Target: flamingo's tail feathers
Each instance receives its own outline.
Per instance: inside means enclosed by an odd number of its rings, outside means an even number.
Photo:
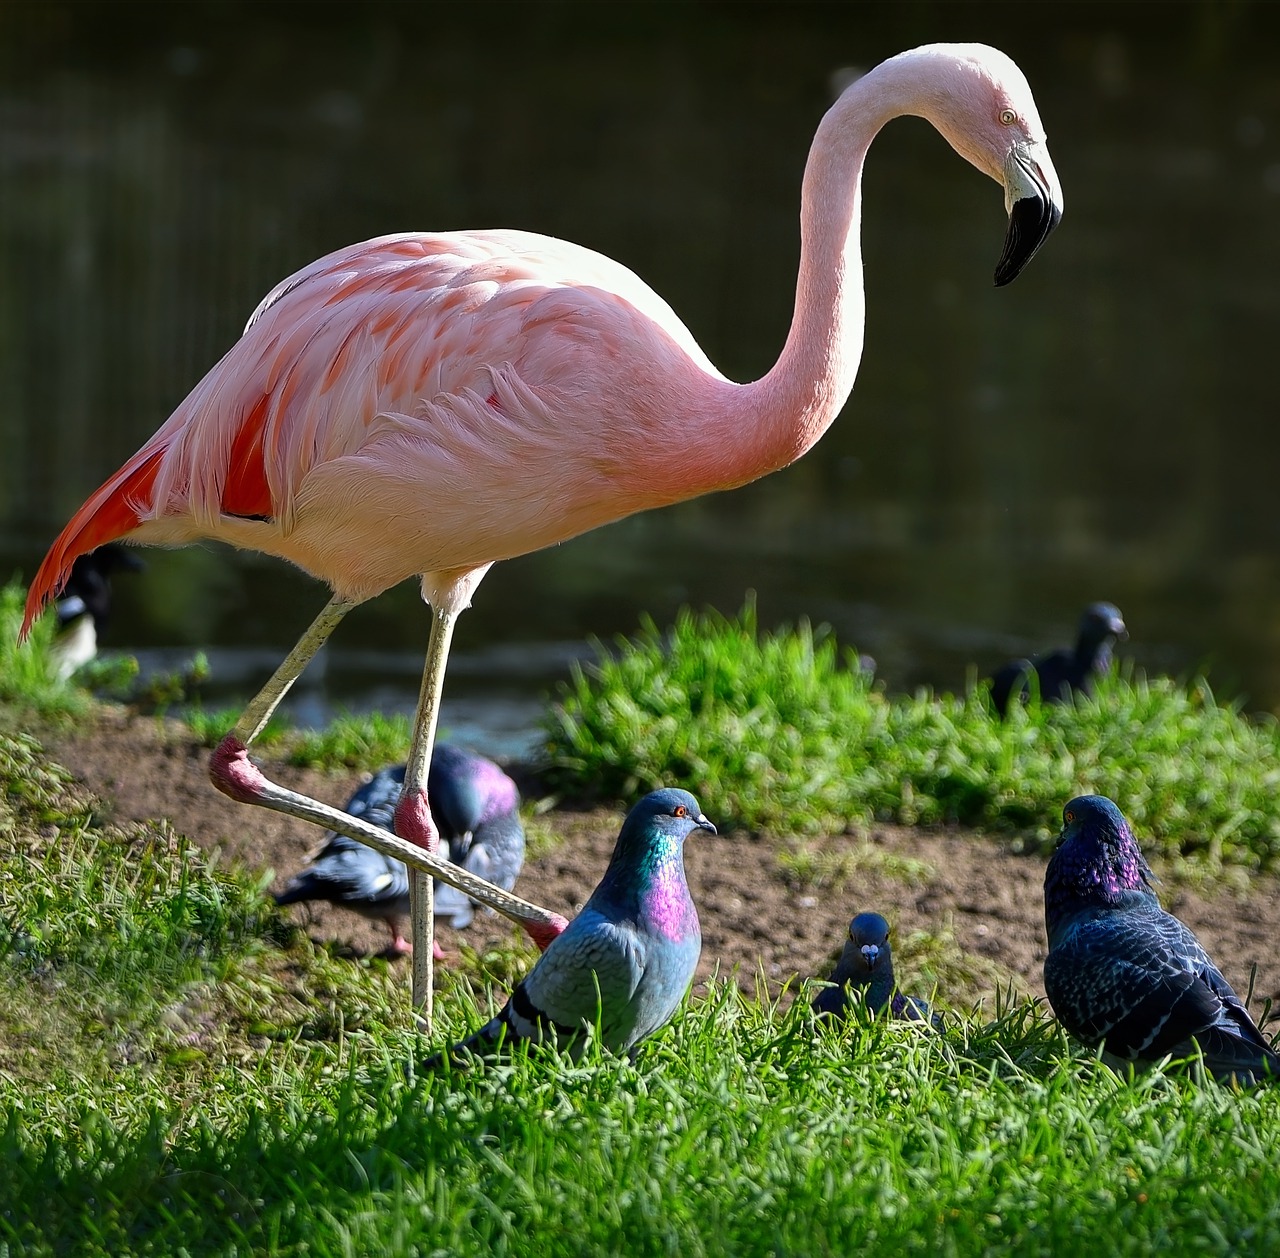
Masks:
[[[164,447],[141,452],[85,502],[68,523],[49,549],[29,589],[19,641],[25,640],[35,619],[66,583],[75,560],[104,544],[124,537],[135,528],[151,505],[150,498]]]

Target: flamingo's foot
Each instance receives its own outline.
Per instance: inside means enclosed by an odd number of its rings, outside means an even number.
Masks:
[[[568,919],[558,914],[553,914],[549,920],[527,920],[520,922],[526,932],[541,951],[545,951],[554,940],[562,934],[569,924]]]
[[[439,835],[431,815],[425,791],[420,789],[411,793],[405,792],[395,808],[393,826],[396,835],[423,848],[432,855],[439,849]]]
[[[211,757],[209,767],[210,778],[216,787],[235,801],[243,803],[259,803],[267,796],[270,785],[261,770],[250,758],[247,746],[233,734],[229,733],[220,742]]]

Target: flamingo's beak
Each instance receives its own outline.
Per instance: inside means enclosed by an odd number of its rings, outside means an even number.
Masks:
[[[1060,221],[1063,210],[1062,189],[1044,143],[1025,142],[1013,145],[1006,160],[1004,181],[1009,224],[1003,251],[996,268],[994,278],[996,286],[1003,286],[1015,279]]]

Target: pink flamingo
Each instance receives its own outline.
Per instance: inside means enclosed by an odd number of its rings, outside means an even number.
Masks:
[[[574,244],[513,230],[392,235],[353,245],[314,262],[273,289],[254,312],[243,334],[148,442],[80,508],[51,547],[29,591],[24,628],[63,584],[76,557],[114,539],[174,546],[209,537],[288,559],[332,587],[333,597],[212,756],[211,778],[222,791],[350,835],[447,881],[518,921],[544,948],[566,921],[442,862],[424,788],[453,625],[493,562],[559,542],[629,514],[746,483],[794,462],[820,438],[850,394],[862,351],[864,314],[860,236],[861,171],[870,142],[889,119],[908,114],[927,118],[964,158],[1003,186],[1010,224],[994,281],[1001,286],[1016,276],[1060,219],[1061,194],[1031,90],[1014,61],[994,48],[973,44],[923,46],[890,59],[848,87],[822,119],[809,154],[801,196],[801,254],[793,321],[777,364],[753,384],[736,384],[719,373],[666,302],[623,265]],[[404,787],[394,822],[401,839],[268,781],[247,751],[284,693],[351,607],[413,576],[434,614]],[[418,875],[413,899],[414,999],[430,1024],[432,943],[431,878]]]

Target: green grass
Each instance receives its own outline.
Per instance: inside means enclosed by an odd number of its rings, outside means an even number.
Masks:
[[[51,610],[34,621],[28,642],[19,647],[17,637],[22,620],[26,589],[15,580],[0,589],[0,713],[11,728],[33,717],[52,722],[62,722],[84,714],[93,703],[86,692],[72,683],[59,678],[52,648],[57,621]]]
[[[1266,1253],[1280,1246],[1280,1166],[1274,1156],[1280,1087],[1242,1094],[1159,1071],[1130,1083],[1070,1046],[1034,1003],[1006,1002],[994,1021],[957,1015],[944,1035],[860,1016],[836,1031],[813,1024],[806,1001],[743,995],[733,983],[714,983],[629,1062],[590,1052],[580,1064],[537,1054],[462,1075],[424,1075],[415,1068],[429,1050],[477,1026],[532,957],[518,940],[445,976],[430,1042],[411,1029],[403,968],[346,962],[284,923],[250,873],[218,867],[164,826],[111,827],[29,738],[0,738],[0,1253],[32,1255],[460,1253],[845,1254],[876,1245],[919,1254]],[[946,932],[900,941],[902,965],[921,981],[955,962]]]
[[[407,754],[411,731],[410,719],[401,713],[387,716],[375,712],[364,714],[340,714],[322,729],[294,729],[286,717],[278,714],[273,716],[255,742],[256,747],[280,747],[284,760],[295,766],[329,770],[360,768],[375,771],[388,764],[402,762]],[[233,728],[241,713],[240,707],[206,711],[194,707],[183,714],[183,719],[198,740],[206,746],[213,747]]]
[[[685,610],[665,633],[646,620],[639,633],[573,676],[547,720],[545,752],[551,784],[567,792],[624,800],[676,780],[715,805],[717,821],[778,833],[837,833],[878,819],[912,823],[955,822],[1018,833],[1025,844],[1047,846],[1058,833],[1063,802],[1077,794],[1094,791],[1116,799],[1151,854],[1253,868],[1269,866],[1280,851],[1280,726],[1218,703],[1204,679],[1185,683],[1126,672],[1102,680],[1094,698],[1061,705],[1030,704],[1001,721],[994,716],[983,684],[962,695],[887,696],[827,634],[803,624],[773,633],[760,632],[750,602],[736,618]]]

